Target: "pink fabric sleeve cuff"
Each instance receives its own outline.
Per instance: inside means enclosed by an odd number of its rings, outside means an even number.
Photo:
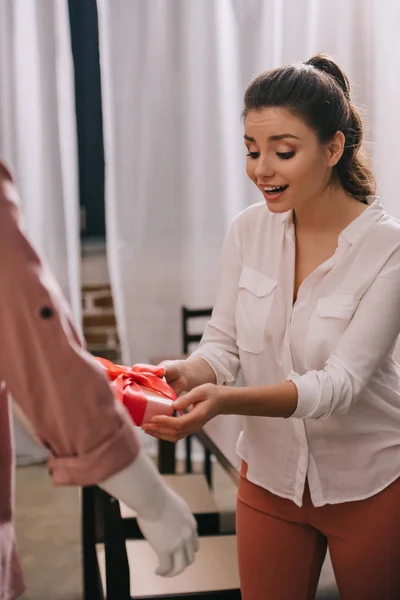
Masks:
[[[48,465],[50,474],[55,485],[65,485],[84,486],[95,485],[128,466],[136,457],[139,451],[139,445],[134,427],[124,409],[121,406],[121,426],[113,436],[82,456],[55,457],[51,455]]]

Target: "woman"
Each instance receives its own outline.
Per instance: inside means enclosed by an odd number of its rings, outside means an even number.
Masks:
[[[49,468],[54,484],[81,486],[97,484],[135,510],[142,533],[157,554],[158,563],[157,573],[164,576],[176,575],[193,562],[197,546],[196,523],[186,503],[167,487],[147,456],[140,450],[132,421],[115,399],[103,371],[83,348],[72,323],[69,310],[52,275],[36,254],[22,229],[17,204],[17,193],[8,171],[0,161],[0,600],[14,600],[22,594],[24,587],[17,554],[13,524],[13,455],[8,396],[8,390],[41,441],[50,451]]]
[[[258,76],[246,90],[244,114],[247,173],[263,195],[263,201],[244,210],[233,222],[223,247],[221,283],[213,313],[198,350],[188,360],[169,363],[166,377],[178,392],[189,392],[175,403],[177,409],[194,408],[181,418],[155,418],[144,430],[172,442],[197,430],[217,414],[244,414],[242,431],[236,448],[243,461],[237,508],[238,553],[243,599],[302,600],[314,598],[322,565],[328,545],[342,600],[393,600],[400,597],[400,370],[391,356],[400,330],[400,223],[388,216],[374,193],[373,177],[361,159],[362,123],[350,99],[349,82],[338,66],[328,57],[318,56],[304,63],[276,69]],[[241,368],[245,387],[231,388]]]

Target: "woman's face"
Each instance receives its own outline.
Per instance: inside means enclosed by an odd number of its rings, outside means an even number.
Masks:
[[[339,160],[341,153],[336,144],[322,145],[313,130],[300,118],[283,108],[273,107],[249,112],[245,121],[245,133],[244,140],[248,152],[246,167],[247,174],[260,190],[272,212],[280,213],[303,207],[310,201],[317,199],[325,190],[331,179],[332,168]]]

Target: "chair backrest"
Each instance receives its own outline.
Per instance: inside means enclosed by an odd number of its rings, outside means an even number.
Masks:
[[[182,354],[188,354],[190,345],[195,343],[199,343],[202,336],[202,332],[191,333],[189,329],[189,324],[192,319],[198,319],[207,317],[211,317],[212,312],[212,308],[206,308],[190,309],[185,306],[181,306],[182,330]]]

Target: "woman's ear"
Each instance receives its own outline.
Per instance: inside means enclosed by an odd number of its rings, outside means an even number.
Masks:
[[[328,162],[328,166],[332,167],[336,165],[339,161],[343,153],[345,144],[345,137],[342,131],[337,131],[333,138],[326,144],[326,149]]]

